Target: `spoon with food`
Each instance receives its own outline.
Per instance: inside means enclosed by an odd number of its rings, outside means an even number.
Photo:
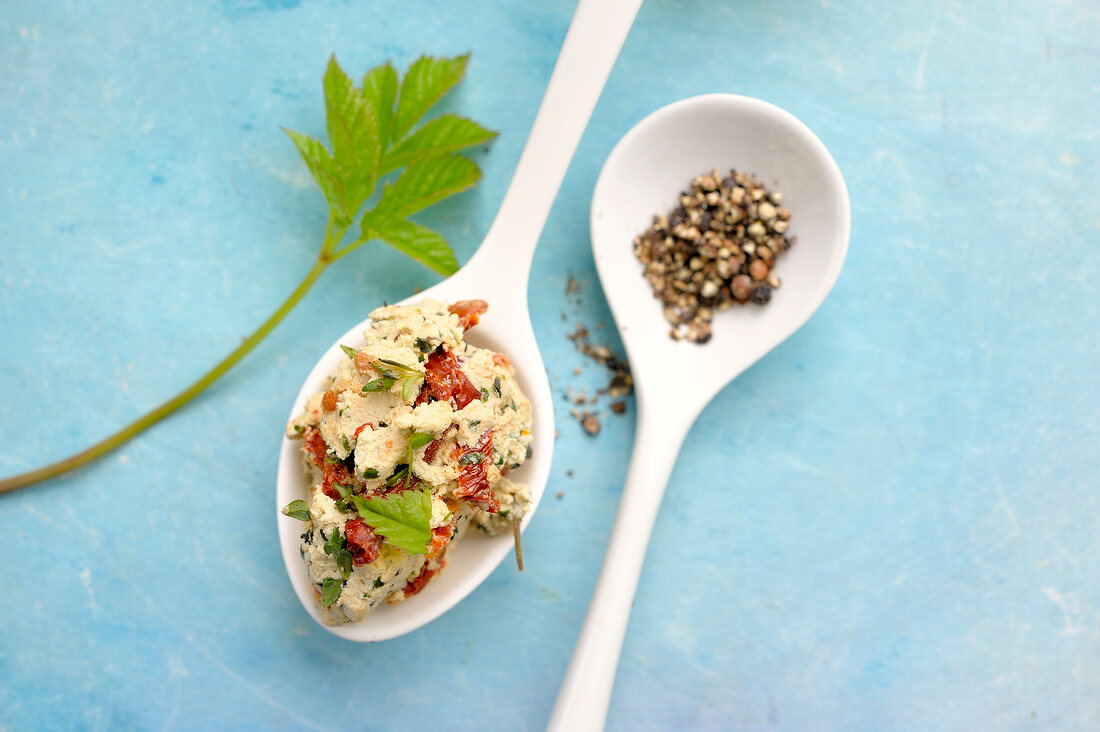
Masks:
[[[628,355],[635,385],[638,412],[636,440],[610,542],[591,603],[551,719],[550,729],[572,732],[602,728],[631,607],[652,527],[679,448],[696,417],[718,391],[796,331],[819,307],[837,279],[847,251],[850,226],[849,197],[839,169],[820,140],[794,116],[761,100],[715,93],[684,100],[658,110],[634,127],[612,151],[596,183],[591,210],[592,245],[599,276]]]
[[[527,289],[533,251],[575,150],[642,0],[581,0],[510,186],[485,240],[467,265],[450,278],[394,306],[377,309],[332,345],[309,374],[294,404],[280,454],[276,491],[280,545],[291,582],[306,611],[330,632],[353,641],[377,641],[396,637],[426,624],[460,601],[486,578],[515,544],[519,561],[519,534],[537,507],[549,475],[554,429],[551,391],[528,314]]]

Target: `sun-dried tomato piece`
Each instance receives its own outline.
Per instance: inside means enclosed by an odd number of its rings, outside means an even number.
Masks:
[[[463,373],[453,352],[445,349],[440,349],[433,352],[425,362],[425,379],[421,394],[417,400],[417,404],[426,403],[428,394],[438,401],[449,401],[456,410],[463,408],[476,399],[480,398],[480,392]]]
[[[312,461],[315,466],[319,468],[323,468],[327,451],[327,446],[320,434],[318,429],[314,427],[310,427],[305,430],[302,435],[305,449],[309,452]]]
[[[429,569],[426,563],[420,573],[414,578],[407,583],[403,590],[405,597],[407,598],[419,593],[431,579],[443,567],[440,566],[435,569],[430,569]]]
[[[431,441],[425,449],[423,459],[426,464],[431,464],[437,456],[438,452],[446,440],[451,431],[457,429],[457,425],[452,424],[445,429],[439,436]]]
[[[353,554],[353,566],[361,566],[373,562],[378,556],[383,540],[375,531],[360,518],[355,518],[346,522],[344,530],[348,548]]]
[[[452,313],[458,315],[460,323],[464,329],[468,329],[478,324],[480,315],[488,310],[488,305],[486,301],[482,300],[465,300],[456,302],[449,306],[448,310]]]
[[[440,554],[448,544],[452,536],[455,521],[453,520],[447,524],[432,529],[432,538],[427,551],[427,557],[430,559]]]
[[[372,431],[376,429],[375,428],[374,423],[368,422],[359,426],[354,432],[353,436],[357,439],[365,427],[370,427]]]
[[[314,465],[322,471],[322,489],[323,493],[334,500],[340,500],[340,494],[332,487],[333,482],[349,487],[353,484],[353,477],[345,465],[341,462],[330,462],[327,453],[327,445],[316,428],[310,427],[303,434],[304,445],[309,454]]]
[[[492,448],[492,430],[486,430],[475,446],[463,446],[460,451],[459,460],[461,466],[459,478],[459,486],[453,494],[486,511],[492,513],[499,511],[499,503],[488,482],[488,470],[490,463]],[[481,460],[465,465],[461,465],[464,459],[476,453],[481,455]]]

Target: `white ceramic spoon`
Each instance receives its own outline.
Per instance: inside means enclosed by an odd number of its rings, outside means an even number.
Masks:
[[[450,278],[400,303],[409,304],[428,297],[447,302],[468,299],[485,299],[491,307],[468,337],[472,343],[507,354],[514,362],[521,387],[532,401],[533,425],[532,457],[512,476],[530,486],[533,504],[522,525],[527,525],[543,494],[551,463],[554,427],[552,397],[528,313],[527,288],[532,256],[551,206],[590,116],[642,0],[580,0],[528,140],[502,205],[483,243],[467,265]],[[448,567],[420,593],[397,606],[383,606],[360,622],[324,628],[337,635],[355,641],[377,641],[396,637],[428,623],[460,601],[486,578],[513,546],[512,536],[482,537],[470,533],[448,555]],[[292,585],[303,606],[319,624],[321,617],[308,574],[299,553],[299,522],[277,515],[282,554]],[[291,417],[300,414],[309,396],[322,389],[325,379],[346,357],[338,345],[361,345],[366,320],[352,328],[328,349],[308,376],[291,409]],[[276,511],[294,499],[307,499],[308,484],[302,470],[299,441],[283,439],[277,476]]]
[[[680,445],[698,414],[720,389],[793,333],[816,311],[836,281],[846,255],[850,226],[849,197],[840,171],[822,143],[794,116],[763,101],[732,95],[716,94],[687,99],[658,110],[634,127],[612,151],[596,183],[591,209],[591,238],[599,276],[627,351],[635,383],[638,413],[636,439],[619,510],[597,586],[551,719],[550,729],[565,732],[602,729],[624,636],[650,533]],[[790,232],[799,241],[778,259],[775,270],[782,282],[768,306],[736,306],[715,316],[713,340],[704,345],[672,341],[667,335],[669,326],[633,254],[632,239],[648,227],[655,213],[670,211],[692,178],[715,168],[726,175],[731,167],[754,174],[767,185],[781,191],[792,215]]]

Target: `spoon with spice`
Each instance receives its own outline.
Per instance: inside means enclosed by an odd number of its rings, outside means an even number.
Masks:
[[[428,298],[442,301],[483,300],[490,306],[468,338],[471,343],[510,356],[522,390],[532,402],[532,456],[511,477],[530,486],[531,504],[522,524],[526,525],[537,507],[549,475],[554,439],[553,403],[549,385],[528,312],[527,290],[531,260],[544,224],[576,148],[642,0],[580,0],[529,137],[499,211],[483,243],[467,265],[450,278],[398,304],[407,305]],[[302,605],[323,628],[350,641],[378,641],[399,636],[430,622],[465,597],[493,571],[513,546],[512,537],[467,537],[447,555],[447,568],[418,594],[397,605],[380,608],[358,622],[335,626],[323,625],[313,586],[299,552],[299,526],[279,515],[280,545],[290,580]],[[301,413],[309,396],[325,388],[326,379],[347,357],[340,344],[360,343],[367,320],[350,329],[328,349],[308,376],[291,410],[291,418]],[[277,478],[276,511],[294,500],[307,498],[309,483],[301,468],[300,440],[283,439]]]
[[[849,195],[839,169],[821,141],[796,117],[764,101],[734,95],[712,94],[683,100],[658,110],[634,127],[616,146],[605,163],[594,190],[591,213],[591,236],[596,267],[631,364],[638,411],[635,444],[604,564],[550,722],[550,730],[574,731],[602,729],[624,636],[649,537],[680,446],[698,414],[723,387],[791,335],[817,310],[837,279],[847,252],[850,227]],[[695,297],[672,298],[669,289]],[[659,252],[662,244],[679,252]]]

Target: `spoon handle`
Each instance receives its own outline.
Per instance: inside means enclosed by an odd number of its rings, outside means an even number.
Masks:
[[[503,272],[525,295],[531,260],[541,232],[577,146],[639,8],[643,0],[580,0],[563,45],[529,137],[498,213],[483,243],[467,266],[472,271],[474,263],[489,265],[477,270],[491,272],[498,280]]]
[[[643,394],[639,392],[636,439],[618,511],[605,557],[587,614],[548,726],[550,732],[576,732],[597,731],[603,728],[624,636],[652,528],[675,460],[693,419],[666,405],[659,405],[649,414]]]

